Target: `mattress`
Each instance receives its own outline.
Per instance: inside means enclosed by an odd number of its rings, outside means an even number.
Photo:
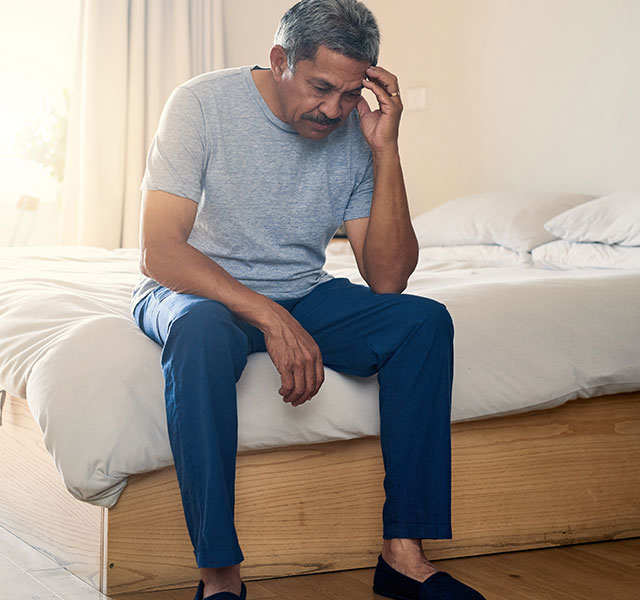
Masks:
[[[77,498],[104,507],[114,506],[130,475],[172,465],[164,408],[160,347],[137,328],[129,313],[130,293],[138,279],[138,250],[132,249],[107,250],[89,247],[9,248],[0,250],[0,387],[17,397],[26,399],[67,489]],[[640,270],[581,269],[558,271],[535,268],[529,257],[495,246],[421,249],[419,264],[404,292],[433,298],[447,305],[455,325],[455,365],[452,421],[457,422],[556,406],[573,398],[640,390]],[[377,377],[361,378],[336,373],[327,368],[325,381],[316,398],[296,408],[284,403],[278,393],[279,375],[265,352],[251,355],[238,385],[239,451],[355,438],[379,434]],[[363,284],[347,242],[332,244],[327,251],[327,272]]]

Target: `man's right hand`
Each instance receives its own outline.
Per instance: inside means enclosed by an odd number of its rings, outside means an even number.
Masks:
[[[319,390],[324,380],[324,370],[321,352],[315,340],[287,310],[276,303],[272,303],[274,311],[269,321],[269,325],[263,328],[266,348],[273,363],[280,374],[282,383],[279,392],[285,402],[289,402],[294,406],[298,406],[313,397]]]
[[[141,224],[141,272],[178,293],[194,294],[220,301],[239,317],[258,328],[264,333],[267,351],[281,376],[282,385],[279,391],[285,401],[297,407],[317,393],[324,380],[324,373],[321,352],[311,336],[287,310],[275,302],[241,284],[215,262],[187,242],[195,220],[197,204],[191,200],[160,191],[144,191]]]

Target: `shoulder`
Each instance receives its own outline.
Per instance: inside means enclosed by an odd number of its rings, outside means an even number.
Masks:
[[[205,120],[213,119],[215,121],[224,120],[224,115],[230,115],[236,111],[239,106],[246,104],[247,100],[252,94],[247,82],[250,77],[250,66],[224,69],[201,74],[183,83],[174,90],[173,94],[182,99],[193,107],[198,107],[204,116]]]
[[[244,71],[250,67],[235,67],[208,72],[198,75],[180,85],[179,88],[187,89],[197,95],[213,90],[225,88],[231,85],[238,85],[245,79]]]

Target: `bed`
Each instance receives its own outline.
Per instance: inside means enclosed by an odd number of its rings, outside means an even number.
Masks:
[[[620,194],[597,199],[584,195],[483,194],[456,199],[413,220],[421,245],[420,262],[405,292],[426,295],[446,303],[453,317],[456,331],[453,421],[453,539],[424,541],[427,554],[434,559],[640,535],[640,233],[629,227],[629,209],[638,205],[638,195]],[[138,250],[77,247],[3,249],[0,253],[0,464],[0,524],[106,594],[190,586],[198,578],[184,520],[166,432],[159,347],[139,330],[129,315],[129,295],[137,279]],[[237,527],[245,555],[243,577],[257,578],[373,566],[381,543],[382,469],[378,435],[377,378],[356,378],[329,371],[318,397],[294,410],[277,396],[278,375],[266,354],[252,354],[238,386],[239,446],[237,485]],[[335,241],[327,251],[327,271],[363,284],[346,241]],[[621,232],[605,220],[604,232],[578,231],[580,224],[603,221],[597,210],[623,223]]]

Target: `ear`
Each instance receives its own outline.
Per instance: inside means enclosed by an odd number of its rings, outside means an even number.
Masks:
[[[273,75],[276,81],[280,81],[288,68],[287,56],[283,47],[279,45],[272,46],[270,53],[270,64]]]

